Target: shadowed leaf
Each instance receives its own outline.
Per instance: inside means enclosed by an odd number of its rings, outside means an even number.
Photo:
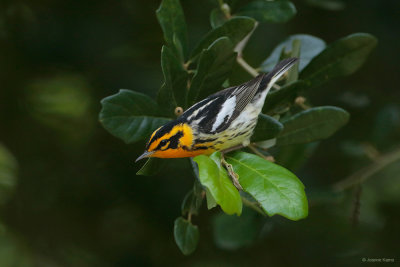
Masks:
[[[292,144],[307,143],[327,138],[334,134],[339,129],[347,123],[349,119],[349,113],[340,108],[329,106],[322,107],[318,107],[309,109],[301,112],[293,116],[286,121],[283,122],[284,128],[278,137],[277,141],[277,145],[287,145]]]
[[[257,20],[257,21],[264,22],[283,23],[291,19],[297,12],[295,7],[293,3],[284,0],[278,1],[263,1],[253,1],[248,4],[242,8],[238,10],[237,15],[249,16]]]
[[[257,124],[251,139],[252,142],[257,142],[267,140],[275,137],[283,130],[283,126],[280,122],[269,116],[264,114],[259,114]]]
[[[192,80],[188,98],[189,106],[203,99],[221,89],[221,86],[231,73],[232,67],[236,57],[236,53],[233,52],[233,47],[231,41],[226,37],[221,37],[211,44],[209,48],[203,51],[200,55],[197,72],[196,73]]]
[[[377,43],[377,39],[372,35],[364,33],[356,33],[338,40],[330,45],[310,62],[300,75],[300,79],[302,79],[310,82],[313,87],[320,85],[333,78],[349,75],[355,72],[359,68],[360,68],[367,58],[370,53]]]
[[[194,252],[197,246],[199,238],[199,231],[197,226],[188,221],[181,217],[180,217],[175,220],[174,227],[174,235],[175,241],[181,251],[184,255],[189,255]]]
[[[169,121],[170,119],[159,117],[159,114],[156,103],[149,97],[143,94],[129,90],[121,89],[118,93],[105,98],[101,101],[102,107],[100,112],[99,119],[104,128],[113,135],[121,139],[126,143],[132,143],[148,137],[155,129]]]

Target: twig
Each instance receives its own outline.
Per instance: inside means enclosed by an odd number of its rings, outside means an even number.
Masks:
[[[259,73],[245,61],[242,57],[238,55],[237,58],[237,63],[245,70],[251,75],[254,77],[258,76]]]
[[[333,185],[333,189],[336,191],[342,191],[351,187],[357,184],[361,184],[370,177],[388,165],[400,159],[400,148],[397,149],[389,153],[383,155],[376,158],[375,162],[368,166],[358,171],[352,175],[345,179]]]
[[[258,150],[253,144],[248,145],[248,147],[256,154],[266,160],[273,162],[275,162],[275,160],[273,156],[266,156],[259,151]]]

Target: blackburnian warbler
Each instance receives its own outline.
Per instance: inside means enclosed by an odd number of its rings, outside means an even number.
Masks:
[[[277,64],[273,70],[267,74],[260,74],[255,78],[241,85],[224,89],[210,96],[188,108],[180,117],[162,126],[153,132],[146,146],[146,150],[136,161],[147,157],[170,158],[193,157],[202,154],[210,154],[216,151],[225,151],[237,146],[245,146],[249,145],[252,134],[257,122],[258,116],[262,109],[266,97],[273,84],[288,70],[297,62],[298,58],[290,58],[283,60]]]

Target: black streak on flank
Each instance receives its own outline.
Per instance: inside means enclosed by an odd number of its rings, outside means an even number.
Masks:
[[[208,139],[199,139],[195,140],[195,142],[193,143],[198,144],[203,143],[212,142],[218,139],[216,138],[210,138]]]

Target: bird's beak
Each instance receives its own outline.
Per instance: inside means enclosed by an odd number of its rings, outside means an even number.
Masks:
[[[152,151],[148,152],[150,151],[145,151],[142,155],[138,157],[135,161],[136,162],[144,158],[150,157],[154,152],[155,151]]]

